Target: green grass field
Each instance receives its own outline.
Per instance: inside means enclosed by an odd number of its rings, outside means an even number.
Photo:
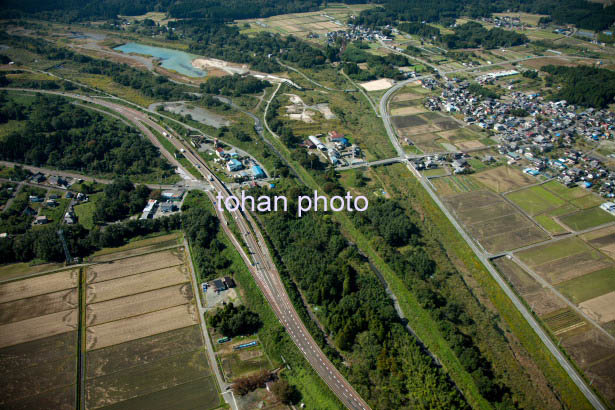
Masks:
[[[565,201],[555,195],[541,186],[539,185],[508,194],[506,197],[512,201],[528,213],[533,216],[564,205]]]
[[[589,194],[589,191],[583,189],[578,187],[574,187],[570,188],[557,181],[553,180],[541,185],[545,188],[558,196],[563,199],[569,201],[574,199],[583,197]]]
[[[447,173],[445,169],[441,168],[438,168],[434,169],[428,169],[424,171],[421,173],[427,177],[440,176],[447,175]]]
[[[22,130],[25,124],[25,121],[24,121],[11,120],[3,124],[0,124],[0,140],[3,140],[4,137],[14,132],[18,132],[18,131]]]
[[[554,235],[562,234],[568,232],[565,228],[554,220],[551,215],[547,214],[543,214],[535,217],[534,219],[544,228],[550,233]]]
[[[57,199],[58,205],[54,207],[49,206],[45,206],[42,208],[40,213],[48,217],[51,223],[57,223],[62,222],[64,214],[67,208],[71,201],[70,199],[63,198]]]
[[[599,205],[605,202],[605,200],[597,195],[591,193],[583,197],[571,200],[570,203],[581,209],[586,209],[594,207]]]
[[[561,283],[556,286],[559,291],[565,295],[572,301],[577,304],[609,292],[615,290],[615,268],[611,267],[605,269],[599,270]]]
[[[517,256],[530,266],[540,265],[541,264],[553,260],[592,250],[592,248],[579,238],[574,237],[547,244],[517,253]]]
[[[97,193],[89,195],[89,201],[84,203],[79,204],[74,206],[75,213],[78,219],[79,223],[88,229],[92,229],[94,226],[94,212],[96,207],[96,203],[99,198],[104,194],[102,193]]]
[[[560,220],[572,229],[577,231],[592,228],[604,224],[615,221],[615,216],[614,216],[598,207],[586,209],[563,217]]]

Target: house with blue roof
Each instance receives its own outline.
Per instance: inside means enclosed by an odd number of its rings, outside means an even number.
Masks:
[[[239,160],[232,158],[227,163],[227,169],[231,172],[239,171],[239,170],[243,169],[243,165]]]
[[[254,178],[257,179],[261,179],[266,177],[266,175],[262,168],[260,166],[256,165],[255,165],[251,167],[251,170]]]

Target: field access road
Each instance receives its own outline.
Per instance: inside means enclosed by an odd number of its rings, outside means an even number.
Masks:
[[[411,172],[419,181],[423,187],[477,256],[493,278],[544,344],[591,404],[595,408],[599,410],[606,410],[605,406],[581,376],[545,332],[523,303],[490,263],[488,255],[482,250],[477,245],[461,226],[435,193],[428,180],[415,169],[409,160],[406,165]],[[408,83],[416,81],[422,77],[418,77],[397,83],[384,94],[380,102],[381,115],[388,136],[399,156],[404,156],[405,154],[395,134],[388,109],[388,101],[393,94]],[[530,59],[526,58],[519,61]]]
[[[277,316],[294,342],[312,367],[338,398],[348,408],[354,410],[368,410],[369,406],[360,396],[329,360],[312,337],[300,318],[288,296],[279,274],[267,247],[267,244],[257,224],[249,213],[244,213],[239,209],[229,212],[240,232],[242,238],[236,239],[228,227],[225,214],[214,204],[224,230],[246,263],[247,267]],[[49,93],[87,101],[110,109],[132,122],[164,153],[169,154],[145,124],[162,134],[163,128],[149,118],[148,114],[132,108],[103,99],[75,94],[49,91]],[[184,156],[199,172],[206,181],[198,181],[212,201],[216,202],[215,198],[219,192],[225,199],[232,195],[226,185],[220,181],[190,144],[186,144],[181,138],[168,138],[177,150],[184,149]],[[170,162],[183,169],[172,155],[165,155]],[[250,258],[241,245],[241,239],[246,243],[250,253]],[[41,92],[41,90],[13,89],[19,91]],[[216,195],[211,191],[210,186],[216,191]]]

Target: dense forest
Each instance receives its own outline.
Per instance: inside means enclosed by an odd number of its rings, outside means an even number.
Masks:
[[[5,16],[18,16],[22,13],[31,13],[43,18],[52,18],[67,22],[97,19],[113,19],[120,15],[134,16],[143,14],[150,11],[165,11],[175,18],[210,18],[220,20],[230,20],[244,18],[265,17],[273,15],[317,10],[324,0],[224,0],[159,0],[155,1],[143,0],[135,0],[130,2],[114,0],[53,0],[49,1],[33,0],[4,0],[2,8]]]
[[[463,1],[449,0],[384,0],[384,8],[377,8],[363,11],[357,20],[359,24],[374,26],[394,25],[398,22],[438,22],[448,26],[454,24],[456,19],[462,16],[468,16],[474,18],[487,17],[496,12],[517,11],[550,15],[552,20],[560,24],[573,24],[581,28],[596,30],[606,29],[615,22],[615,4],[605,7],[600,3],[583,0],[498,0],[494,1],[478,0],[467,0]]]
[[[123,177],[115,180],[110,184],[105,186],[103,193],[103,197],[97,201],[94,213],[94,221],[100,223],[118,221],[138,213],[144,208],[152,191],[146,185],[140,185],[134,186],[127,178]]]
[[[0,140],[0,159],[40,166],[79,171],[97,175],[143,175],[159,171],[172,175],[173,171],[171,165],[161,157],[159,150],[148,141],[137,131],[114,119],[76,106],[64,98],[56,96],[37,95],[31,105],[25,105],[12,100],[4,92],[0,97],[0,121],[17,120],[25,120],[25,124],[21,131],[12,132]]]
[[[441,36],[441,32],[438,28],[433,26],[426,23],[418,22],[405,22],[398,25],[398,29],[409,34],[417,35],[424,38],[429,38],[439,40]]]
[[[553,99],[565,100],[569,103],[588,107],[601,108],[605,108],[614,102],[615,94],[615,72],[607,69],[585,66],[570,67],[549,65],[541,67],[541,70],[547,72],[552,78],[546,80],[550,82],[554,81],[562,84],[561,89],[555,91],[553,95]]]
[[[345,73],[355,80],[362,81],[367,81],[379,78],[392,78],[397,80],[401,80],[405,78],[397,67],[406,66],[410,65],[408,58],[402,55],[392,53],[384,56],[380,56],[364,51],[368,48],[367,44],[360,42],[356,42],[348,45],[340,55]],[[361,63],[368,63],[368,69],[362,69],[357,65]]]
[[[325,215],[318,213],[311,213],[301,218],[295,216],[296,203],[289,201],[289,212],[264,214],[260,215],[269,236],[283,263],[282,274],[287,275],[297,285],[310,305],[318,307],[318,317],[344,358],[354,364],[350,367],[339,366],[359,393],[376,409],[419,408],[467,408],[465,401],[443,372],[422,349],[404,327],[382,285],[355,248],[347,243],[338,226]],[[413,225],[401,226],[387,217],[387,235],[393,242],[408,240],[415,232]],[[295,199],[300,194],[300,188],[292,187],[285,192],[275,192]],[[255,195],[264,194],[263,192],[251,192]]]
[[[228,303],[222,308],[217,310],[214,315],[210,317],[209,324],[224,336],[229,337],[234,337],[244,335],[250,335],[257,332],[263,324],[257,314],[248,309],[244,305],[236,306],[232,303]]]
[[[199,206],[194,206],[186,201],[182,207],[182,226],[187,238],[190,242],[192,250],[192,257],[194,262],[197,275],[204,281],[210,280],[218,276],[218,271],[227,267],[232,263],[220,252],[225,248],[224,244],[216,238],[219,231],[219,221],[216,216]],[[191,194],[195,201],[205,200],[209,201],[204,192],[195,192]]]
[[[441,40],[449,49],[483,47],[487,49],[491,49],[501,47],[509,47],[523,44],[529,41],[526,35],[498,28],[487,29],[480,24],[475,22],[468,22],[454,28],[454,34],[445,35]]]
[[[7,18],[33,14],[40,18],[53,19],[66,22],[89,20],[116,19],[118,15],[140,15],[150,11],[167,12],[172,18],[204,19],[219,22],[317,10],[327,2],[323,0],[162,0],[154,2],[144,0],[125,2],[114,0],[54,0],[50,1],[34,0],[3,0],[2,17]],[[578,27],[593,30],[603,30],[615,23],[615,4],[604,7],[602,3],[585,0],[498,0],[494,1],[480,0],[376,0],[372,3],[381,3],[384,7],[367,10],[361,13],[357,23],[373,26],[393,25],[400,21],[423,22],[440,22],[446,25],[452,25],[458,17],[465,16],[476,18],[490,16],[493,12],[518,11],[550,15],[548,19],[560,24],[574,24]],[[346,0],[345,3],[367,3],[367,0]]]
[[[326,57],[322,50],[292,36],[283,36],[266,32],[260,32],[249,36],[240,33],[240,27],[232,26],[210,20],[195,19],[178,21],[170,25],[178,31],[183,32],[190,41],[190,49],[193,53],[239,63],[248,63],[252,69],[265,72],[274,72],[283,71],[279,64],[275,61],[274,57],[278,57],[286,61],[304,68],[322,66],[326,61]]]
[[[206,93],[213,94],[219,94],[229,96],[239,96],[245,94],[252,94],[259,93],[267,87],[271,85],[269,82],[246,76],[241,76],[236,74],[232,76],[216,77],[207,78],[209,79],[200,85],[201,90]]]
[[[440,31],[437,27],[424,23],[412,22],[400,23],[398,28],[402,31],[412,34],[418,35],[425,38],[429,38],[438,42],[450,49],[483,47],[489,49],[500,47],[506,47],[524,44],[530,40],[524,35],[515,32],[498,28],[487,29],[479,23],[473,22],[468,22],[453,28],[454,34],[449,34],[442,36]]]

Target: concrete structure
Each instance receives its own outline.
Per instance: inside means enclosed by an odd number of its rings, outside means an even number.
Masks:
[[[307,137],[318,149],[322,151],[326,151],[326,147],[320,140],[320,139],[315,136],[311,135]]]
[[[151,218],[153,218],[154,214],[155,214],[156,206],[158,202],[157,200],[149,200],[145,208],[143,209],[142,214],[140,218],[141,220]]]

